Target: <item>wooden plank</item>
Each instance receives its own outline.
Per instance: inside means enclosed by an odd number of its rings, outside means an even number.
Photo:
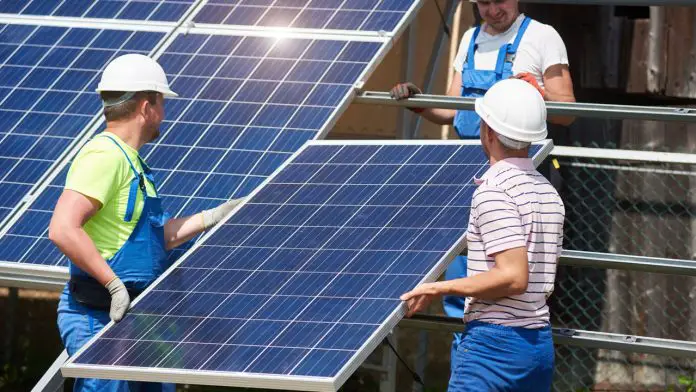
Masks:
[[[696,10],[692,7],[667,7],[665,10],[667,26],[667,41],[666,54],[667,58],[665,95],[682,98],[696,98]]]
[[[645,19],[633,20],[633,31],[629,56],[630,59],[628,69],[628,78],[625,90],[629,93],[638,93],[642,94],[646,92],[648,88],[648,77],[647,58],[649,34],[649,20]]]

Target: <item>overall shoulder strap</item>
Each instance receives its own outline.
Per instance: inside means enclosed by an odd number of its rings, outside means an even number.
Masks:
[[[139,156],[138,155],[138,159],[140,164],[143,169],[144,173],[144,176],[147,181],[149,181],[153,188],[157,197],[159,197],[156,184],[155,183],[154,176],[151,169],[143,159]],[[145,188],[142,192],[146,192]]]
[[[102,135],[112,141],[122,152],[126,159],[134,175],[134,179],[131,181],[127,206],[124,218],[124,222],[131,222],[135,208],[138,188],[140,188],[144,196],[146,195],[146,191],[143,174],[142,174],[137,171],[130,158],[121,145],[112,137],[108,135]]]
[[[475,65],[474,58],[477,47],[476,41],[481,29],[480,25],[475,28],[473,33],[468,47],[467,54],[467,68],[472,70],[475,69]]]
[[[513,43],[502,45],[498,53],[498,56],[496,64],[496,74],[498,79],[502,79],[504,67],[507,62],[511,63],[513,62],[521,40],[524,35],[529,24],[532,18],[525,16],[519,28]]]
[[[508,54],[515,54],[517,51],[522,38],[524,35],[532,19],[526,15],[519,28],[515,39],[513,43],[508,48]]]

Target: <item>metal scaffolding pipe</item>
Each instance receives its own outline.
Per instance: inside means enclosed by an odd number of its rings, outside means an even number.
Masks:
[[[639,336],[560,328],[553,328],[554,343],[558,344],[582,347],[643,353],[664,356],[686,358],[696,358],[696,342],[683,341]],[[422,314],[416,314],[411,318],[401,320],[399,327],[446,332],[464,332],[465,327],[461,319],[442,316]]]
[[[660,163],[675,164],[696,165],[696,154],[633,150],[613,149],[561,146],[555,146],[550,154],[557,157],[595,159],[600,160],[613,160],[628,161],[646,163]]]
[[[560,265],[580,267],[624,270],[648,272],[688,276],[696,276],[696,261],[677,259],[659,258],[651,257],[592,252],[568,250],[564,250],[560,259]]]
[[[675,107],[660,107],[604,104],[582,103],[546,102],[547,110],[549,115],[613,119],[628,119],[658,121],[696,122],[696,109]],[[475,98],[456,97],[424,94],[420,94],[412,98],[397,101],[391,98],[388,92],[365,91],[358,93],[353,103],[410,107],[473,110]]]
[[[560,257],[560,264],[569,266],[593,268],[628,270],[688,276],[696,276],[696,261],[615,254],[569,250],[565,250]],[[0,286],[39,289],[58,291],[62,290],[69,276],[67,268],[55,267],[45,267],[14,263],[6,263],[0,262]]]

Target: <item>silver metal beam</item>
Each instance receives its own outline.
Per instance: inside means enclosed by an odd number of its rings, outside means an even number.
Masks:
[[[35,265],[16,263],[0,262],[0,287],[12,287],[54,291],[58,291],[62,290],[69,277],[68,267],[61,267],[39,266]]]
[[[696,358],[696,342],[683,341],[628,335],[560,328],[553,328],[554,341],[556,344],[624,351],[653,354],[663,356],[687,358]],[[460,319],[442,316],[417,314],[409,319],[404,319],[400,322],[399,327],[438,331],[457,332],[465,331],[464,323]]]
[[[63,390],[64,379],[60,371],[61,366],[68,360],[68,354],[66,350],[64,350],[57,358],[31,391],[32,392],[55,392]]]
[[[612,119],[631,119],[657,121],[667,121],[696,122],[696,109],[690,108],[668,107],[660,107],[582,103],[546,102],[547,110],[549,115],[567,116]],[[436,95],[421,94],[413,98],[396,101],[386,92],[364,91],[357,95],[353,102],[360,104],[370,104],[411,107],[474,110],[474,98],[456,97]]]
[[[642,162],[679,164],[696,165],[696,154],[684,153],[675,153],[652,151],[613,149],[560,146],[555,146],[550,155],[562,157],[579,158],[607,159]]]
[[[659,258],[618,254],[565,250],[561,255],[560,264],[570,266],[607,269],[613,269],[637,271],[688,276],[696,276],[696,261],[677,259]],[[67,268],[53,267],[39,267],[31,265],[12,263],[0,263],[0,287],[8,287],[29,288],[56,291],[62,290],[69,276]]]
[[[435,42],[426,70],[425,80],[423,86],[423,91],[428,92],[432,91],[433,86],[438,69],[438,64],[445,46],[445,42],[450,40],[445,35],[445,31],[452,22],[457,7],[458,1],[452,0],[447,0],[444,15],[445,16],[444,23],[440,23],[441,28],[439,29],[434,42]],[[411,122],[416,124],[411,127],[411,138],[417,139],[421,137],[420,129],[422,124],[423,118],[422,116],[415,116],[415,120]]]
[[[650,167],[642,167],[629,165],[603,164],[599,164],[579,162],[562,162],[560,163],[573,167],[616,171],[629,172],[643,173],[662,174],[674,176],[687,176],[696,177],[696,171],[665,169]]]
[[[569,266],[625,270],[691,276],[696,276],[696,261],[677,259],[672,259],[604,253],[564,250],[560,259],[560,264]]]
[[[408,33],[403,36],[403,41],[402,45],[405,52],[407,60],[404,66],[402,74],[402,80],[408,81],[413,80],[415,69],[415,60],[417,52],[417,42],[418,38],[417,31],[418,27],[415,19],[414,21],[408,28]],[[402,139],[413,139],[412,135],[413,119],[415,114],[408,110],[402,110],[397,121],[397,128],[396,133]]]

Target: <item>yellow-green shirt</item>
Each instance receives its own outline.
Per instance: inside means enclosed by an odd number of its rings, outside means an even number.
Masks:
[[[85,144],[73,161],[67,175],[65,189],[73,190],[100,202],[103,207],[85,223],[84,229],[95,245],[103,258],[110,259],[122,247],[136,226],[144,205],[142,191],[138,190],[133,216],[130,222],[124,221],[129,195],[131,181],[135,176],[124,154],[113,141],[104,136],[109,135],[122,147],[139,173],[143,172],[138,157],[138,152],[111,133],[103,132]],[[150,181],[145,181],[148,195],[155,196],[155,191]]]

